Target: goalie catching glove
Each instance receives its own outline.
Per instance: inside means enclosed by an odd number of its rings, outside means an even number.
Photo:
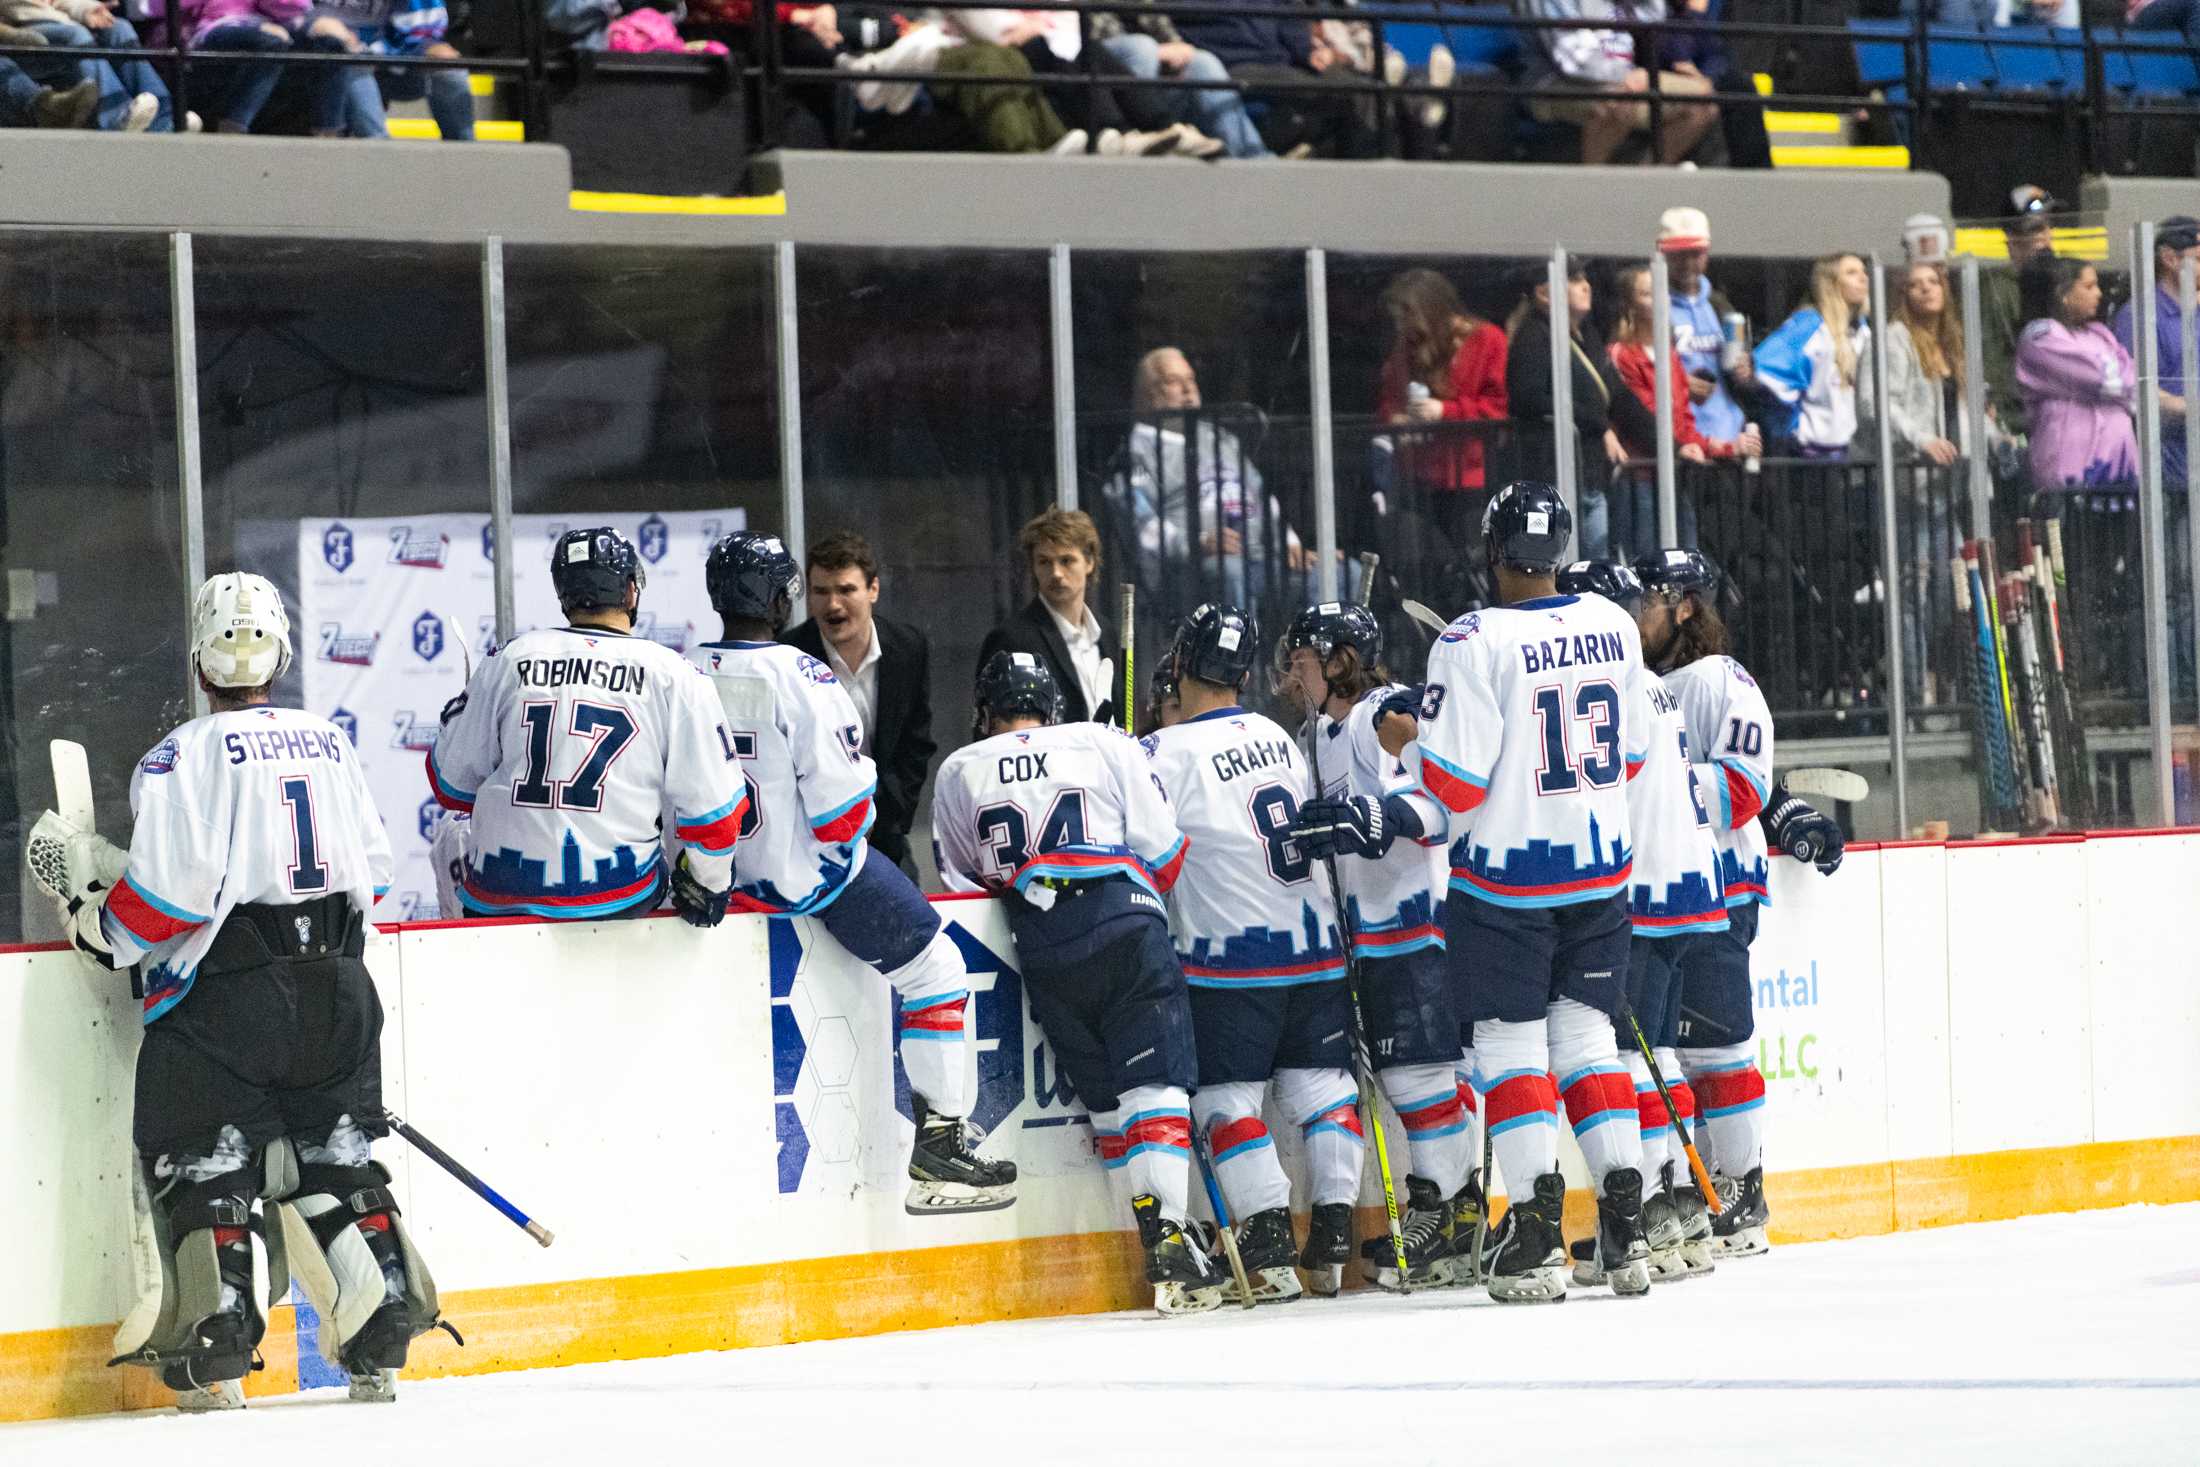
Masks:
[[[1395,794],[1379,802],[1360,795],[1338,800],[1314,798],[1301,807],[1293,832],[1315,858],[1324,859],[1340,855],[1380,859],[1398,837],[1418,837],[1422,832],[1421,821],[1409,802]]]
[[[82,830],[54,811],[47,810],[34,825],[27,840],[26,860],[35,882],[55,900],[65,934],[72,945],[105,968],[116,966],[101,924],[105,896],[121,878],[127,866],[128,853],[94,832]]]
[[[1807,802],[1788,793],[1784,786],[1776,786],[1766,810],[1758,817],[1769,842],[1799,862],[1814,864],[1822,874],[1832,875],[1842,863],[1846,839],[1839,825]]]

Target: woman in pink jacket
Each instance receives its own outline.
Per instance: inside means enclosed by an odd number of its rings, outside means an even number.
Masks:
[[[2015,376],[2028,412],[2034,489],[2042,493],[2083,487],[2132,485],[2137,480],[2137,448],[2134,428],[2135,370],[2132,357],[2097,317],[2102,293],[2095,267],[2082,261],[2048,256],[2030,261],[2020,278],[2026,318],[2015,353]]]

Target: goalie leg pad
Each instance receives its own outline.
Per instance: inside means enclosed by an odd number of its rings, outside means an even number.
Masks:
[[[441,1323],[435,1285],[403,1222],[385,1168],[376,1163],[353,1167],[308,1162],[299,1167],[296,1193],[274,1204],[287,1263],[322,1319],[319,1343],[322,1354],[359,1373],[403,1368],[411,1339]]]
[[[168,1387],[182,1392],[245,1376],[254,1366],[254,1354],[267,1326],[253,1289],[252,1209],[254,1187],[249,1172],[237,1170],[200,1182],[178,1180],[156,1199],[154,1217],[162,1265],[162,1303],[150,1335],[128,1360],[157,1367]]]

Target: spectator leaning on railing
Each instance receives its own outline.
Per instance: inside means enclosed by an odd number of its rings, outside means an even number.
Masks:
[[[2163,219],[2156,228],[2153,280],[2155,303],[2162,484],[2171,493],[2185,493],[2187,466],[2185,401],[2181,393],[2184,376],[2182,345],[2181,272],[2185,260],[2200,262],[2200,220],[2180,215]],[[2134,299],[2119,308],[2112,321],[2112,331],[2126,352],[2137,358],[2136,322],[2138,301]]]
[[[1394,332],[1393,346],[1383,365],[1376,409],[1381,422],[1409,431],[1398,433],[1393,483],[1416,483],[1431,491],[1438,527],[1461,550],[1477,542],[1485,485],[1485,443],[1481,436],[1455,432],[1411,433],[1414,427],[1506,419],[1506,342],[1503,330],[1468,311],[1450,281],[1432,269],[1411,269],[1393,279],[1381,298]]]
[[[1654,419],[1642,423],[1643,408],[1619,380],[1592,319],[1593,289],[1579,257],[1569,256],[1567,296],[1572,416],[1578,447],[1576,521],[1580,556],[1590,559],[1606,558],[1609,529],[1608,486],[1629,455],[1617,422],[1627,418],[1637,440],[1649,441],[1654,434]],[[1516,421],[1551,422],[1556,407],[1551,356],[1549,287],[1546,268],[1539,264],[1525,268],[1517,278],[1522,297],[1507,319],[1506,386],[1510,413]],[[1532,472],[1555,476],[1550,457]]]
[[[1754,362],[1757,380],[1781,407],[1785,419],[1772,432],[1777,450],[1808,458],[1840,460],[1847,456],[1858,425],[1857,383],[1861,365],[1870,349],[1870,327],[1867,316],[1870,288],[1868,269],[1858,255],[1843,253],[1820,258],[1813,266],[1809,300],[1761,343]]]
[[[1623,28],[1632,22],[1665,20],[1665,0],[1513,0],[1515,11],[1525,19],[1578,22],[1581,29],[1537,29],[1533,34],[1536,55],[1541,58],[1530,74],[1551,93],[1530,100],[1530,115],[1540,123],[1570,123],[1581,128],[1582,163],[1607,163],[1630,136],[1650,131],[1652,119],[1648,103],[1631,100],[1655,87],[1663,96],[1680,100],[1707,95],[1712,83],[1699,74],[1662,71],[1653,76],[1636,58],[1633,35]],[[1717,118],[1716,107],[1676,100],[1664,104],[1655,156],[1668,164],[1688,159]],[[1610,96],[1579,95],[1581,89],[1592,89]]]
[[[2136,392],[2134,359],[2097,318],[2102,296],[2096,268],[2083,261],[2044,256],[2029,263],[2023,274],[2027,318],[2017,348],[2016,375],[2027,406],[2034,489],[2043,494],[2080,487],[2129,487],[2137,478],[2137,447],[2132,415]]]
[[[175,128],[168,87],[151,64],[141,60],[39,59],[27,62],[31,77],[50,84],[92,82],[98,98],[92,124],[103,130],[169,132]],[[97,0],[0,0],[0,22],[32,32],[50,46],[136,49],[142,44],[132,23]]]
[[[1988,403],[2004,431],[2016,435],[2026,431],[2023,404],[2015,379],[2016,340],[2025,316],[2019,275],[2029,260],[2054,253],[2052,215],[2062,207],[2042,188],[2028,184],[2011,191],[2011,210],[2002,225],[2009,266],[1982,272],[1980,283],[1980,337]]]
[[[1659,220],[1657,247],[1667,260],[1670,295],[1670,316],[1676,352],[1686,376],[1688,398],[1693,407],[1698,428],[1711,440],[1730,440],[1740,436],[1747,416],[1735,394],[1750,388],[1755,380],[1747,341],[1728,342],[1728,318],[1738,315],[1729,300],[1708,278],[1711,238],[1709,218],[1702,210],[1686,206],[1667,209]]]

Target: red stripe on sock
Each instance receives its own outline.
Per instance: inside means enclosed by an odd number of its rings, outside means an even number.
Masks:
[[[1364,1131],[1356,1104],[1345,1102],[1315,1116],[1306,1123],[1305,1129],[1310,1131],[1314,1128],[1325,1123],[1337,1125],[1364,1139]]]
[[[1742,1069],[1703,1074],[1696,1082],[1700,1090],[1700,1102],[1705,1109],[1727,1109],[1765,1098],[1766,1089],[1762,1074],[1753,1063]]]
[[[1158,1144],[1190,1149],[1190,1122],[1185,1116],[1163,1116],[1144,1119],[1132,1125],[1121,1140],[1124,1149],[1141,1144]]]
[[[1457,1096],[1464,1113],[1469,1116],[1479,1115],[1478,1099],[1471,1085],[1464,1078],[1457,1081]]]
[[[1610,1112],[1634,1112],[1637,1107],[1631,1080],[1622,1072],[1601,1072],[1587,1075],[1578,1080],[1564,1092],[1566,1111],[1571,1121],[1578,1125],[1600,1114]]]
[[[1460,1094],[1456,1093],[1443,1097],[1429,1107],[1409,1112],[1400,1111],[1400,1119],[1408,1133],[1442,1128],[1459,1124],[1464,1116]]]
[[[1693,1122],[1697,1112],[1696,1098],[1692,1087],[1686,1079],[1671,1081],[1668,1088],[1672,1096],[1674,1106],[1683,1122]]]
[[[1635,1098],[1638,1112],[1638,1123],[1641,1129],[1646,1132],[1662,1129],[1670,1125],[1670,1117],[1664,1102],[1656,1090],[1638,1093]]]
[[[1110,1134],[1097,1134],[1096,1139],[1098,1154],[1104,1160],[1116,1160],[1125,1155],[1129,1145],[1124,1137]]]
[[[1556,1115],[1557,1097],[1555,1084],[1549,1075],[1531,1075],[1515,1076],[1498,1084],[1485,1097],[1487,1123],[1494,1127],[1513,1119],[1538,1113]]]
[[[1270,1132],[1258,1117],[1246,1117],[1216,1126],[1210,1134],[1210,1149],[1214,1154],[1219,1155],[1235,1146],[1267,1138]]]
[[[958,1033],[963,1029],[966,999],[959,999],[918,1010],[904,1010],[901,1019],[901,1027],[905,1030],[912,1029],[934,1032]]]

